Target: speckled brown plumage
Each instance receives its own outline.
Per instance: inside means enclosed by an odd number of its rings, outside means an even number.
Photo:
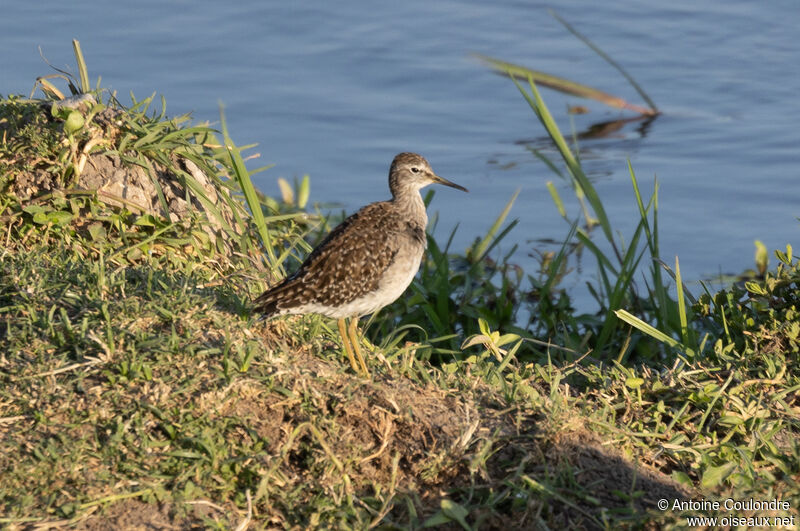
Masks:
[[[310,303],[335,309],[378,290],[383,274],[395,261],[400,250],[407,246],[403,240],[423,248],[426,244],[425,227],[418,222],[406,220],[397,215],[396,208],[390,201],[369,204],[338,225],[306,259],[296,272],[263,294],[255,300],[255,309],[268,316],[288,313]],[[336,318],[335,312],[317,312]]]

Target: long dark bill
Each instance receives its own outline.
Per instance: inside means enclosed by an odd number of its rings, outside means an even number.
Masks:
[[[462,186],[452,182],[446,179],[434,174],[434,182],[460,190],[466,192],[469,190]]]

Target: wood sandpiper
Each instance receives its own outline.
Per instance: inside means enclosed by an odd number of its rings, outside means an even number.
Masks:
[[[309,255],[296,272],[262,294],[254,302],[254,310],[269,316],[315,313],[337,319],[344,349],[355,372],[370,375],[360,351],[357,324],[360,317],[374,312],[396,300],[410,284],[419,268],[426,244],[427,213],[419,190],[434,182],[467,192],[465,188],[436,175],[425,158],[415,153],[400,153],[392,161],[389,173],[389,183],[392,199],[367,205],[338,225]],[[352,318],[348,328],[345,318]]]

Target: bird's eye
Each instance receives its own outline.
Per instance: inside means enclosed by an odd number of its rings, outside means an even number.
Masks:
[[[414,173],[419,173],[420,169],[416,167],[412,167],[411,170]]]

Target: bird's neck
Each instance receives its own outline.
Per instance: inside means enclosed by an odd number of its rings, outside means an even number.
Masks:
[[[398,194],[393,197],[392,201],[398,209],[407,217],[418,221],[423,229],[427,224],[427,215],[424,203],[419,190],[404,190],[403,193]]]

